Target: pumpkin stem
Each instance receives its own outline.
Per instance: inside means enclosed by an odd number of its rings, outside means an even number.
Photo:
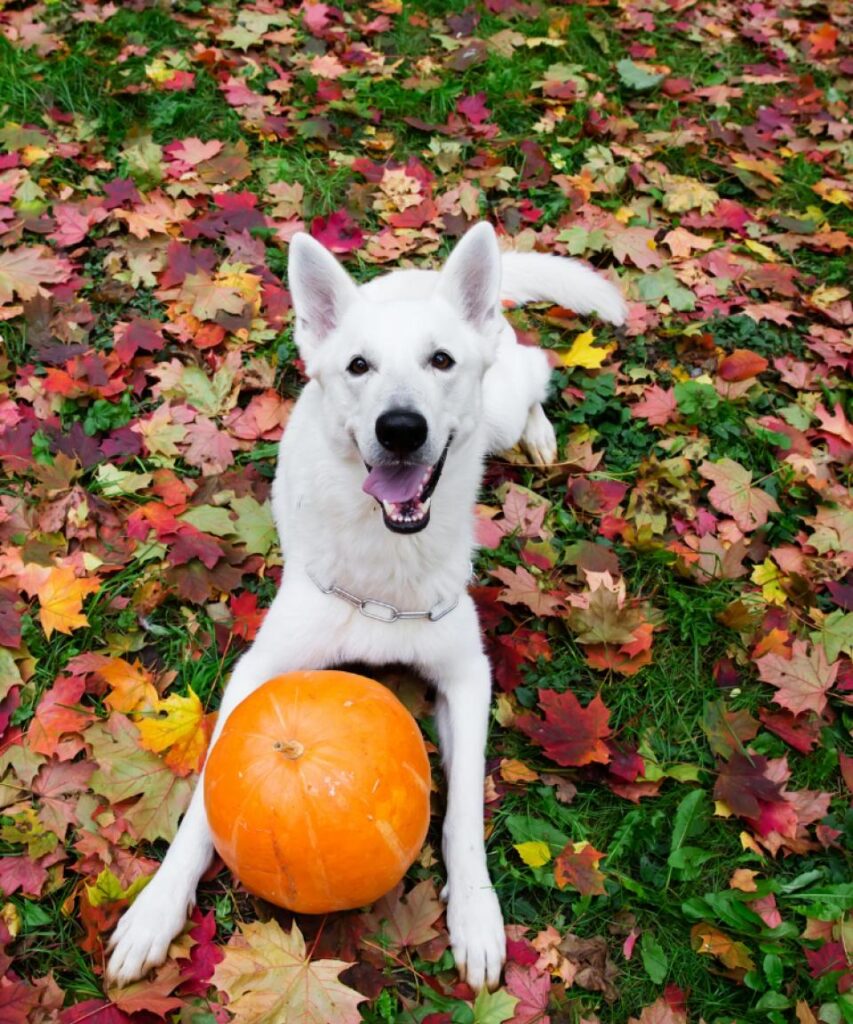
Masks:
[[[276,741],[273,746],[275,750],[281,752],[290,759],[298,759],[304,752],[304,745],[297,740],[289,740],[285,741]]]

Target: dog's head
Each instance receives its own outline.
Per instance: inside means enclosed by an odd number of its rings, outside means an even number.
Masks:
[[[296,319],[296,341],[310,377],[323,389],[327,436],[343,457],[361,460],[365,466],[364,490],[381,502],[386,527],[398,533],[415,533],[427,526],[431,499],[447,458],[470,438],[480,419],[482,377],[492,359],[500,327],[500,255],[494,231],[485,222],[471,229],[455,248],[437,278],[405,275],[377,287],[358,288],[332,255],[308,235],[296,235],[290,245],[289,278]]]

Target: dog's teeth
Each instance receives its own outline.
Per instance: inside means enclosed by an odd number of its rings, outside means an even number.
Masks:
[[[427,498],[422,502],[422,511],[424,515],[429,509],[431,502],[431,496]]]

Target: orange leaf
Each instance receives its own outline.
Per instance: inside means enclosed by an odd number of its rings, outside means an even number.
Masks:
[[[115,658],[98,670],[98,674],[113,688],[105,699],[105,703],[114,710],[126,713],[145,705],[154,706],[157,702],[158,696],[153,684],[151,675],[137,659],[132,665],[123,659]]]
[[[732,969],[752,970],[755,966],[745,945],[732,939],[725,934],[705,922],[694,925],[691,931],[691,945],[694,950],[701,955],[708,955],[716,957],[726,966]]]
[[[37,593],[41,606],[39,616],[47,639],[55,631],[68,635],[76,628],[88,625],[88,620],[82,612],[82,602],[85,597],[99,589],[100,583],[98,579],[77,579],[73,569],[59,567],[52,569],[46,581],[39,586]]]
[[[718,369],[719,376],[726,382],[740,382],[756,376],[768,368],[768,360],[749,349],[737,349],[725,356],[720,363]]]
[[[588,843],[574,844],[570,842],[555,860],[555,880],[559,888],[572,887],[584,895],[601,895],[605,893],[604,882],[605,875],[598,870],[598,864],[605,854],[596,850]]]

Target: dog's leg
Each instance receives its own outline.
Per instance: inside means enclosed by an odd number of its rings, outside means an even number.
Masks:
[[[448,879],[443,895],[447,898],[447,917],[453,953],[459,971],[475,989],[498,986],[505,953],[505,935],[500,907],[488,874],[483,831],[483,801],[485,766],[485,751],[491,690],[489,663],[484,654],[478,652],[439,669],[437,718],[448,785],[448,796],[443,838],[443,850]]]
[[[196,886],[213,857],[213,844],[204,809],[202,775],[198,781],[191,802],[174,839],[159,869],[122,918],[110,940],[111,954],[107,970],[109,981],[125,984],[141,976],[165,959],[170,943],[181,930],[195,901]],[[271,607],[253,645],[238,661],[223,696],[211,745],[215,742],[229,714],[246,697],[270,677],[304,666],[304,657],[311,657],[310,644],[306,642],[305,621],[295,623],[293,612],[286,609],[291,604],[282,589]]]
[[[540,405],[546,398],[551,370],[544,351],[533,347],[504,342],[498,348],[495,361],[485,374],[483,388],[485,421],[487,426],[487,444],[489,453],[497,453],[511,448],[520,440],[536,465],[546,465],[557,460],[557,447],[554,429]]]

